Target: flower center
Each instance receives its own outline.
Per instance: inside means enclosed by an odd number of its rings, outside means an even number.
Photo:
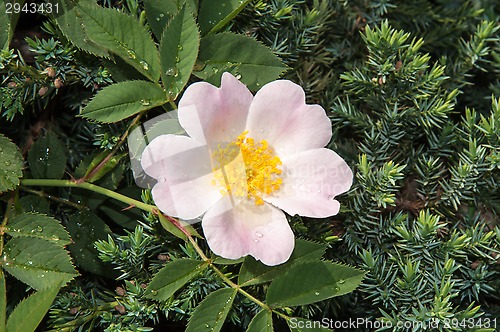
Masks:
[[[279,167],[282,163],[279,157],[275,155],[273,150],[265,139],[257,142],[252,138],[247,138],[248,131],[244,131],[239,135],[235,141],[230,143],[223,147],[220,144],[217,149],[212,153],[212,157],[215,163],[213,166],[215,177],[212,181],[212,185],[217,185],[222,187],[221,192],[223,195],[228,194],[240,197],[246,196],[251,199],[254,199],[256,205],[261,205],[265,202],[262,198],[262,194],[269,194],[280,189],[282,182],[280,175],[282,171]]]

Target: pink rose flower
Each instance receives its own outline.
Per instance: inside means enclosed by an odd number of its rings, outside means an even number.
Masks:
[[[338,214],[340,205],[335,196],[347,191],[352,183],[352,172],[344,160],[334,152],[323,147],[330,141],[332,134],[330,121],[321,105],[306,105],[304,92],[301,87],[287,80],[279,80],[266,84],[253,96],[246,86],[229,73],[223,73],[220,89],[206,82],[195,83],[188,87],[179,103],[178,115],[180,124],[189,136],[171,135],[162,135],[151,141],[142,154],[141,164],[145,172],[158,181],[152,189],[153,198],[158,208],[165,214],[187,220],[202,216],[202,228],[209,246],[214,253],[226,258],[235,259],[250,255],[268,265],[278,265],[288,260],[294,248],[294,236],[283,210],[292,215],[322,218]]]

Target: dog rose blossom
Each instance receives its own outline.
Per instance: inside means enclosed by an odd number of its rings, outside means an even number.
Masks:
[[[202,217],[202,228],[209,246],[214,253],[226,258],[235,259],[250,255],[268,265],[278,265],[288,260],[294,248],[294,235],[283,211],[293,215],[321,218],[338,214],[340,204],[334,197],[350,189],[352,182],[352,172],[344,160],[331,150],[324,148],[332,137],[331,124],[323,108],[318,105],[306,105],[304,90],[290,81],[279,80],[266,84],[253,96],[246,86],[229,73],[223,73],[220,89],[206,82],[195,83],[187,88],[179,103],[178,113],[179,121],[187,135],[162,135],[152,140],[142,153],[141,164],[147,174],[158,181],[151,190],[156,205],[163,213],[186,220]]]

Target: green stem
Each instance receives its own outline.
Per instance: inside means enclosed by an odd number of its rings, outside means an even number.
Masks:
[[[144,203],[131,198],[108,189],[89,183],[77,183],[73,181],[65,180],[39,179],[24,179],[20,181],[22,186],[29,186],[52,187],[61,187],[80,188],[92,191],[114,199],[138,208],[148,212],[152,212],[157,209],[155,206]]]
[[[89,183],[78,183],[73,181],[63,180],[39,179],[21,179],[21,185],[26,186],[39,186],[64,187],[83,188],[101,194],[119,201],[136,207],[145,211],[153,213],[157,211],[156,207],[133,199],[105,188]],[[211,259],[206,256],[193,237],[186,231],[182,227],[178,222],[171,222],[184,233],[202,260],[208,263],[212,269],[226,284],[263,308],[267,310],[272,310],[268,305],[253,296],[231,280],[220,270],[214,265]],[[290,318],[289,317],[273,310],[278,315],[286,319]]]
[[[97,165],[85,176],[77,181],[79,183],[85,182],[90,179],[100,171],[113,156],[117,153],[120,148],[125,142],[132,128],[139,122],[141,118],[146,112],[143,111],[136,116],[123,134],[118,142],[109,154]]]

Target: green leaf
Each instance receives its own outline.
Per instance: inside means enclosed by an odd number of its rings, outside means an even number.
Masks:
[[[275,279],[278,276],[284,273],[294,264],[308,261],[321,259],[326,249],[325,245],[312,242],[301,239],[296,239],[295,248],[289,260],[284,264],[273,267],[265,265],[250,256],[247,256],[241,268],[238,278],[238,285],[245,286],[259,284]]]
[[[6,1],[1,1],[0,6],[0,51],[8,48],[18,21],[21,12],[16,12],[12,9],[12,13],[8,14],[6,9]],[[7,2],[14,4],[15,3],[19,4],[22,9],[23,3],[24,5],[25,0],[12,0]]]
[[[148,78],[142,74],[133,67],[129,65],[122,59],[118,57],[114,57],[113,59],[103,59],[102,62],[104,66],[111,75],[115,82],[119,82],[135,80],[144,80]]]
[[[71,0],[58,1],[60,13],[55,19],[58,26],[63,34],[73,45],[82,50],[100,57],[109,57],[109,54],[107,50],[92,42],[84,26],[84,23],[78,8]],[[86,1],[87,5],[95,5],[95,3],[90,3]]]
[[[129,205],[118,201],[113,199],[108,199],[98,208],[103,212],[115,223],[122,227],[133,231],[138,224],[138,220],[142,220],[142,211],[139,209],[127,209]],[[119,193],[134,199],[141,200],[142,190],[136,186],[132,186],[124,188],[117,191]]]
[[[264,309],[254,316],[249,325],[247,329],[247,332],[273,332],[273,329],[272,312],[269,310]]]
[[[287,320],[287,323],[289,327],[292,332],[330,332],[331,330],[325,327],[321,326],[322,325],[320,321],[311,321],[306,319],[295,317],[290,318],[292,319]]]
[[[160,65],[158,53],[155,44],[146,28],[142,25],[134,18],[126,14],[116,10],[94,6],[87,6],[79,5],[78,10],[83,20],[84,27],[90,40],[101,47],[117,55],[154,82],[158,81],[160,74]]]
[[[67,158],[64,145],[59,140],[56,135],[51,132],[47,132],[45,136],[39,138],[31,147],[28,153],[28,159],[30,166],[31,173],[34,178],[55,179],[61,179],[64,174]]]
[[[17,146],[13,143],[6,137],[0,133],[0,193],[6,191],[11,190],[15,188],[19,185],[19,178],[22,177],[22,156]]]
[[[37,291],[19,303],[10,315],[7,322],[6,332],[34,332],[46,314],[58,293],[61,286],[57,285],[49,288]]]
[[[50,214],[50,205],[46,198],[36,195],[27,195],[22,197],[18,200],[19,208],[20,213],[32,212],[44,214]]]
[[[168,100],[164,90],[159,86],[153,83],[145,81],[127,81],[114,84],[106,87],[100,91],[84,109],[81,114],[82,117],[106,123],[117,122],[140,112],[146,110],[165,104]]]
[[[178,1],[176,0],[144,0],[144,4],[146,13],[147,20],[155,36],[160,40],[164,30],[170,20],[179,10]]]
[[[113,169],[119,163],[122,158],[126,156],[126,154],[116,155],[111,156],[104,165],[104,166],[99,169],[96,173],[89,177],[89,176],[94,170],[112,151],[103,151],[96,156],[91,162],[86,172],[85,177],[88,182],[94,182],[98,180]]]
[[[238,78],[252,90],[256,90],[265,84],[278,78],[288,67],[282,63],[280,59],[268,48],[253,38],[232,33],[222,33],[201,38],[199,58],[197,59],[205,65],[202,70],[194,73],[194,74],[212,84],[219,85],[222,73],[226,71],[231,73]]]
[[[201,261],[189,259],[179,259],[166,264],[154,277],[149,284],[146,290],[147,294],[147,297],[160,301],[166,301],[178,290],[202,271],[208,267],[208,263]]]
[[[194,18],[191,12],[184,5],[177,15],[173,17],[168,26],[163,33],[160,46],[160,58],[162,70],[161,75],[163,84],[172,96],[171,99],[175,99],[180,92],[188,82],[190,76],[197,58],[199,46],[199,32]]]
[[[199,21],[201,33],[205,35],[214,33],[218,31],[228,24],[232,19],[252,0],[203,0],[199,14]]]
[[[7,296],[6,289],[6,284],[5,277],[4,273],[2,269],[0,269],[0,331],[5,331],[6,317]]]
[[[98,258],[99,253],[93,244],[99,240],[107,240],[108,235],[112,233],[108,226],[96,215],[89,211],[84,210],[76,213],[70,216],[67,228],[71,235],[73,242],[68,248],[77,265],[85,270],[98,275],[109,277],[113,276],[112,269]]]
[[[234,259],[229,259],[218,256],[216,256],[213,261],[214,264],[227,265],[233,265],[241,263],[244,261],[245,257],[242,257],[238,259],[232,260]]]
[[[41,289],[66,283],[78,275],[72,264],[67,251],[57,245],[47,241],[37,238],[17,237],[9,240],[4,250],[4,256],[1,262],[5,270],[18,279],[36,289]]]
[[[365,274],[363,271],[347,266],[331,262],[319,261],[298,264],[293,266],[283,275],[275,279],[269,286],[266,299],[268,305],[272,307],[295,306],[304,305],[324,300],[329,298],[346,294],[357,288],[361,282]]]
[[[69,235],[57,219],[55,219],[46,215],[34,213],[25,213],[17,216],[10,220],[6,228],[6,232],[13,237],[32,237],[42,239],[53,243],[62,247],[72,242]]]
[[[223,288],[209,294],[198,306],[194,311],[189,321],[186,332],[207,332],[205,331],[217,332],[221,329],[237,293],[237,289],[227,288]]]
[[[171,220],[170,220],[161,213],[158,214],[159,220],[163,228],[173,235],[184,240],[186,240],[187,239],[186,234],[173,224]],[[202,238],[196,230],[190,225],[186,223],[181,221],[177,221],[183,228],[186,232],[188,232],[191,236],[195,236],[201,238]]]

